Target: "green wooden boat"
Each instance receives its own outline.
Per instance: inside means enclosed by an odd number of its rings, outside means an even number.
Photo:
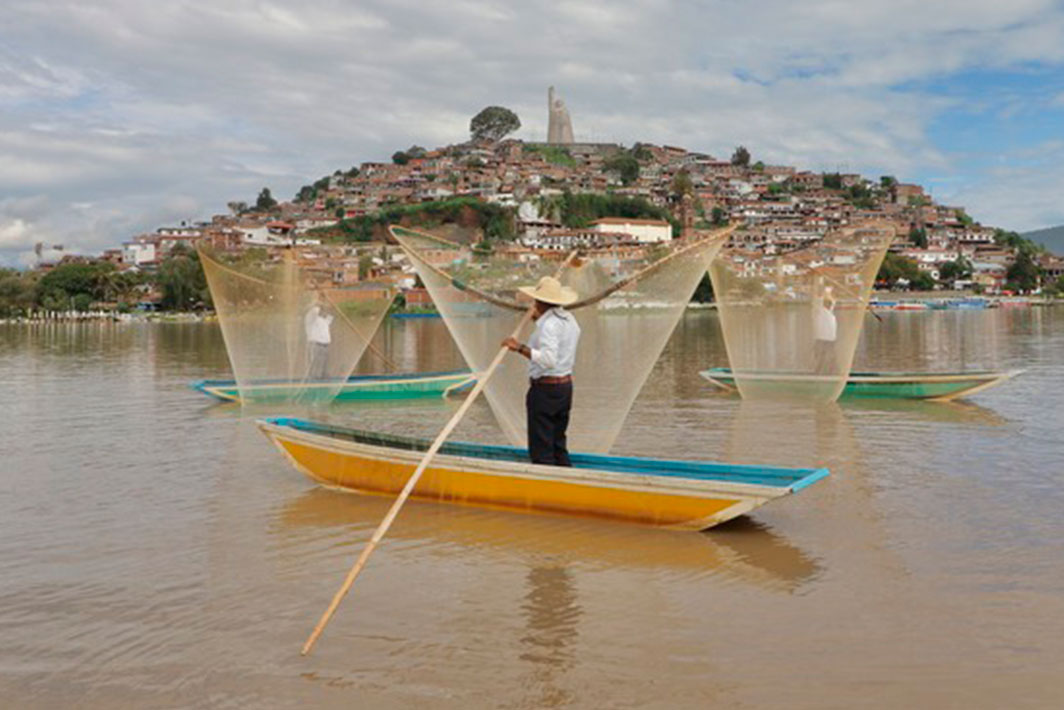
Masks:
[[[925,373],[881,372],[854,372],[849,375],[842,396],[848,398],[885,398],[918,399],[945,401],[967,396],[994,386],[1020,374],[1022,370],[1003,371],[972,371]],[[745,376],[763,381],[774,381],[799,387],[803,384],[824,378],[819,376],[783,373],[752,373]],[[737,391],[735,378],[730,368],[713,368],[699,372],[701,376],[725,390]]]
[[[467,369],[441,372],[364,375],[353,375],[337,390],[336,381],[314,382],[266,381],[253,384],[252,398],[256,401],[278,401],[295,398],[313,400],[317,394],[322,399],[334,399],[340,401],[406,399],[424,397],[439,397],[468,388],[474,383],[475,377]],[[220,400],[230,402],[241,401],[241,392],[234,380],[201,380],[190,384],[193,389]]]

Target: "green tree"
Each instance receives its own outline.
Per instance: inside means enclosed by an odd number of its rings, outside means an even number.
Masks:
[[[410,226],[432,228],[447,223],[459,223],[466,227],[475,227],[500,240],[512,240],[515,236],[513,221],[513,209],[486,202],[474,197],[456,197],[445,200],[411,205],[395,204],[386,206],[372,214],[342,219],[335,225],[310,230],[309,235],[329,240],[338,240],[346,242],[367,242],[376,239],[386,239],[386,225],[400,223]]]
[[[486,140],[497,141],[520,128],[521,123],[516,113],[506,108],[499,106],[490,106],[485,108],[472,118],[470,124],[470,132],[473,140]]]
[[[0,268],[0,316],[7,317],[22,315],[32,308],[37,298],[37,284],[31,272],[22,272],[12,269]]]
[[[358,266],[358,277],[360,281],[364,280],[368,277],[373,266],[373,258],[371,254],[364,254],[359,257]]]
[[[895,177],[889,175],[885,175],[880,177],[880,187],[886,190],[890,190],[897,186],[897,181]]]
[[[392,160],[394,164],[401,165],[406,165],[411,159],[410,155],[403,151],[396,151],[392,156]]]
[[[896,286],[901,279],[907,282],[911,289],[917,281],[923,281],[921,275],[925,276],[930,279],[929,275],[921,271],[916,262],[900,255],[888,252],[885,257],[876,278],[876,282],[891,287]],[[933,288],[933,278],[930,284]]]
[[[1045,248],[1023,237],[1014,231],[1008,231],[1001,229],[996,229],[994,235],[994,240],[998,245],[1010,247],[1016,250],[1032,255],[1042,252]]]
[[[765,164],[760,160],[753,164],[752,169],[758,172],[763,172],[765,168]]]
[[[711,217],[713,225],[718,226],[724,225],[727,221],[727,213],[722,207],[714,206],[711,212]]]
[[[848,193],[850,203],[861,209],[873,209],[875,205],[874,197],[870,189],[864,184],[859,183],[851,186]]]
[[[750,165],[751,155],[746,147],[741,145],[736,148],[731,157],[731,162],[733,165],[746,167]]]
[[[823,173],[822,178],[824,188],[840,190],[842,189],[842,177],[840,173],[837,172],[833,173]]]
[[[256,204],[256,209],[259,211],[268,211],[276,207],[278,203],[273,197],[269,188],[268,187],[264,187],[257,197]]]
[[[1018,292],[1031,292],[1038,288],[1041,274],[1041,270],[1035,262],[1030,253],[1020,250],[1012,264],[1008,268],[1006,272],[1006,289]]]
[[[672,225],[675,233],[679,233],[681,226],[666,209],[654,205],[643,199],[611,194],[604,195],[600,194],[582,193],[576,194],[566,191],[560,196],[558,203],[561,220],[566,227],[575,228],[583,228],[589,226],[592,221],[604,217],[617,217],[658,219],[669,221]]]
[[[918,248],[925,249],[928,245],[927,233],[925,229],[914,226],[910,229],[908,240]]]
[[[910,282],[910,290],[929,291],[934,289],[936,283],[933,277],[928,273],[924,271],[918,271]]]
[[[693,183],[689,172],[685,169],[680,169],[674,176],[671,182],[670,189],[672,195],[676,198],[681,198],[685,195],[693,193],[694,189]]]
[[[196,252],[178,244],[173,248],[168,256],[161,264],[156,278],[162,292],[161,306],[168,310],[188,310],[204,305],[210,305],[210,295],[203,269]]]
[[[943,264],[940,270],[940,282],[952,284],[955,280],[961,280],[970,278],[972,274],[972,265],[965,257],[961,256],[954,260]]]
[[[38,284],[42,305],[53,310],[66,309],[71,307],[73,299],[83,295],[82,303],[86,299],[90,302],[104,298],[107,280],[104,274],[115,270],[114,265],[109,263],[69,263],[59,265],[43,276]]]
[[[647,146],[641,143],[637,142],[632,147],[630,150],[630,154],[638,161],[643,162],[651,160],[653,158],[653,154]]]
[[[238,216],[244,213],[248,210],[248,206],[246,202],[240,201],[232,201],[227,203],[227,206],[234,216]]]
[[[637,158],[631,152],[620,152],[603,162],[603,166],[606,171],[618,173],[622,184],[626,186],[630,185],[638,180],[640,172],[640,164]]]
[[[138,272],[132,271],[126,271],[122,272],[117,272],[115,281],[113,285],[114,291],[114,296],[120,306],[127,306],[133,303],[138,297],[138,292],[144,283],[145,279],[144,275]]]

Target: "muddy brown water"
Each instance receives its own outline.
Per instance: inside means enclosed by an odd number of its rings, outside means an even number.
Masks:
[[[411,502],[309,658],[298,649],[390,501],[320,490],[289,466],[254,428],[255,416],[285,412],[214,404],[186,387],[188,381],[228,373],[219,329],[211,324],[62,324],[0,327],[0,706],[7,708],[703,708],[1064,707],[1064,308],[888,314],[882,324],[868,318],[856,367],[911,370],[961,367],[1026,367],[1026,375],[960,403],[848,402],[816,409],[749,403],[715,393],[697,370],[726,362],[715,314],[704,311],[685,316],[632,412],[616,453],[831,467],[830,479],[706,533],[667,532],[618,523]],[[446,421],[455,403],[427,401],[332,406],[312,415],[339,423],[430,435]],[[461,365],[440,321],[390,322],[380,344],[409,368],[446,368]],[[499,440],[491,415],[481,404],[456,438]]]

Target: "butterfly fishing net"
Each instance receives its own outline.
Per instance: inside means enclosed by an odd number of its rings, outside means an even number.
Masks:
[[[388,283],[357,279],[357,265],[349,268],[346,259],[320,252],[250,250],[234,258],[225,258],[201,247],[199,252],[222,332],[233,372],[242,402],[280,401],[327,402],[336,396],[365,352],[395,296],[394,287]]]
[[[666,243],[617,245],[609,248],[588,247],[577,256],[561,251],[533,250],[515,245],[497,244],[490,250],[480,250],[413,230],[393,227],[391,232],[409,256],[471,370],[483,373],[499,351],[502,340],[510,335],[532,303],[517,292],[521,286],[535,286],[543,276],[554,276],[577,293],[578,301],[569,307],[582,330],[574,366],[574,396],[568,431],[569,450],[606,453],[614,443],[632,405],[707,268],[726,237],[724,230]],[[483,391],[506,437],[517,447],[527,443],[524,397],[529,386],[528,360],[515,354],[505,357]],[[518,339],[526,340],[532,326],[528,326]]]
[[[895,231],[891,225],[882,223],[869,223],[842,230],[808,246],[782,253],[770,254],[757,250],[727,249],[709,266],[729,361],[736,386],[744,399],[797,399],[809,401],[834,401],[841,393],[850,370],[876,275]]]

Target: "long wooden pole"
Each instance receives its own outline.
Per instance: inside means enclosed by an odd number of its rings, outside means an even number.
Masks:
[[[422,475],[444,442],[464,416],[504,358],[508,350],[504,345],[478,380],[471,392],[434,441],[365,547],[302,648],[301,655],[307,655],[311,650],[341,602],[360,573],[380,541],[385,535]],[[534,309],[534,304],[524,314],[511,336],[517,338],[531,317]],[[576,255],[575,250],[561,266],[559,271],[569,264]]]

